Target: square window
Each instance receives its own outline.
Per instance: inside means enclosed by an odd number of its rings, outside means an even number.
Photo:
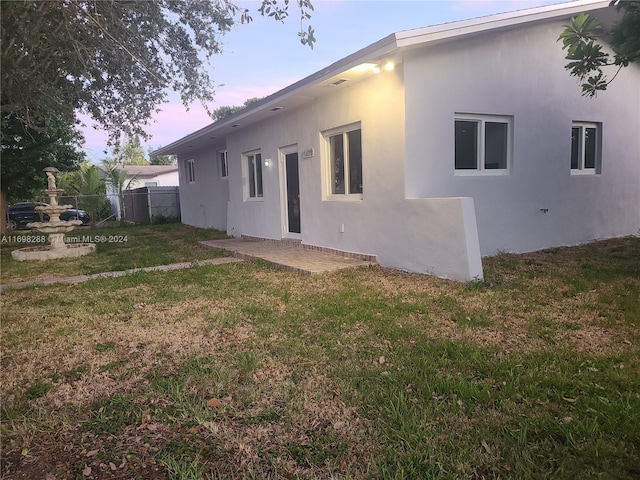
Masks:
[[[600,145],[600,125],[595,123],[581,122],[573,122],[571,133],[571,174],[596,174],[599,167],[599,159],[601,154]]]
[[[327,166],[329,173],[328,178],[330,183],[328,190],[329,195],[363,195],[363,187],[362,144],[360,125],[333,130],[325,135],[328,146],[328,153]]]
[[[219,152],[218,151],[219,170],[220,174],[220,178],[227,178],[228,176],[228,167],[227,150]]]
[[[192,159],[187,161],[185,166],[186,170],[186,175],[188,184],[189,183],[195,183],[196,178],[195,175],[195,160]]]
[[[510,161],[512,121],[510,117],[486,115],[467,115],[457,114],[455,120],[454,168],[457,174],[503,174],[508,173]]]
[[[255,152],[253,153],[245,154],[246,161],[248,185],[248,198],[259,198],[263,197],[262,161],[261,153]]]

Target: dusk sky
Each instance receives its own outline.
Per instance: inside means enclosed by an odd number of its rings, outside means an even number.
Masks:
[[[261,16],[257,11],[259,1],[240,2],[236,4],[250,9],[254,22],[238,26],[224,38],[225,52],[211,59],[211,74],[217,87],[215,103],[209,107],[213,109],[225,105],[242,105],[247,98],[267,96],[394,32],[453,21],[550,4],[562,3],[560,0],[313,0],[315,10],[310,22],[314,29],[317,41],[313,50],[299,43],[297,33],[300,25],[295,6],[291,5],[290,17],[284,24]],[[162,107],[162,112],[154,116],[154,122],[145,129],[153,136],[143,146],[157,148],[168,144],[213,122],[199,103],[192,104],[187,112],[177,95],[171,95],[171,101]],[[86,139],[85,150],[90,161],[97,162],[106,157],[106,135],[88,124],[84,131]]]

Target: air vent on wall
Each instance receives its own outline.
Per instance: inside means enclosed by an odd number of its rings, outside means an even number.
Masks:
[[[345,78],[341,78],[329,84],[328,86],[330,86],[334,87],[339,85],[343,83],[348,81],[349,80]]]

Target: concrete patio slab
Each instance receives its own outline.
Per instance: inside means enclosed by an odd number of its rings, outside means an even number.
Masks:
[[[352,268],[374,264],[376,261],[353,258],[343,255],[305,248],[298,243],[292,242],[242,238],[201,241],[199,243],[205,247],[222,249],[230,253],[235,257],[245,259],[261,259],[282,268],[309,274],[318,274],[332,272],[347,268]]]

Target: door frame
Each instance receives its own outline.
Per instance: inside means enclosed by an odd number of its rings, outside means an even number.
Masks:
[[[278,148],[278,155],[279,175],[280,183],[281,221],[282,238],[295,239],[302,239],[302,233],[294,233],[289,231],[289,219],[288,212],[287,191],[288,187],[287,183],[286,166],[286,155],[295,153],[298,154],[298,177],[300,180],[300,158],[297,144],[294,144]]]

